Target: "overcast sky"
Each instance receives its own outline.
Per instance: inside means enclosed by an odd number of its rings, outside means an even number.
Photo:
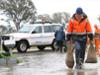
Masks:
[[[100,0],[33,0],[34,3],[36,7],[38,14],[49,14],[50,15],[55,12],[64,12],[62,11],[70,13],[71,15],[75,12],[77,7],[82,7],[84,12],[87,14],[90,21],[92,25],[99,22],[97,20],[98,15],[100,15]]]

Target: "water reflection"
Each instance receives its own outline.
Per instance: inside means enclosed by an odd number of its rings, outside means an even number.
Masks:
[[[74,71],[70,69],[69,70],[68,68],[67,73],[66,75],[74,75]]]
[[[76,75],[85,75],[85,71],[81,70],[83,71],[79,70],[81,71],[76,71]]]
[[[100,75],[98,72],[100,71],[98,69],[94,69],[90,70],[92,69],[87,70],[83,69],[84,70],[67,70],[66,74],[67,73],[66,75]]]
[[[99,67],[100,69],[100,65],[98,68],[98,64],[92,65],[94,64],[85,64],[84,69],[79,70],[73,69],[67,69],[66,71],[66,66],[64,61],[65,59],[65,54],[60,53],[48,52],[47,53],[43,52],[39,52],[35,53],[27,54],[27,53],[23,55],[22,53],[19,57],[20,58],[22,58],[23,62],[17,65],[12,65],[14,66],[9,65],[4,67],[5,66],[1,67],[0,68],[0,75],[100,75],[100,71],[99,73],[100,70]]]
[[[98,72],[99,72],[99,69],[90,69],[85,71],[85,75],[100,75]]]
[[[85,75],[85,70],[81,70],[77,69],[71,70],[71,69],[67,71],[67,75]]]

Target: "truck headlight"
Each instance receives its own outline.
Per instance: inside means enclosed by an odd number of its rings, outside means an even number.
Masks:
[[[11,38],[8,36],[1,36],[2,40],[9,40]]]
[[[2,36],[2,40],[13,40],[15,38],[12,36]]]

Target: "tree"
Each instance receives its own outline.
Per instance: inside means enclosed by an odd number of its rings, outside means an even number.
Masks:
[[[50,15],[46,14],[41,14],[43,15],[38,15],[37,19],[39,19],[49,22],[51,22],[51,18]]]
[[[70,18],[70,14],[65,12],[60,13],[62,14],[62,20],[63,18],[65,22],[68,22]]]
[[[61,17],[62,17],[60,12],[56,13],[54,13],[53,16],[53,22],[57,23],[61,23]]]
[[[13,21],[15,25],[17,30],[21,27],[20,26],[21,22],[27,22],[34,18],[36,13],[36,9],[32,1],[30,0],[0,0],[0,8],[4,13],[4,14],[8,15],[6,16],[8,17]]]
[[[53,20],[52,18],[53,22],[58,23],[62,23],[62,18],[65,22],[69,22],[68,21],[70,17],[70,14],[65,12],[58,12],[53,14]]]
[[[0,36],[6,33],[7,33],[7,27],[2,25],[0,25]]]

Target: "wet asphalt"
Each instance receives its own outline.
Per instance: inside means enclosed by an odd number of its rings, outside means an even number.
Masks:
[[[15,54],[20,61],[21,59],[21,62],[19,64],[5,65],[4,66],[0,65],[0,75],[100,75],[100,63],[99,59],[100,60],[99,56],[97,56],[98,60],[98,63],[86,63],[82,66],[84,66],[83,69],[78,70],[73,67],[73,69],[68,69],[65,63],[66,53],[54,52],[51,50],[47,50],[43,51],[33,51],[25,53],[14,53],[14,56]]]

